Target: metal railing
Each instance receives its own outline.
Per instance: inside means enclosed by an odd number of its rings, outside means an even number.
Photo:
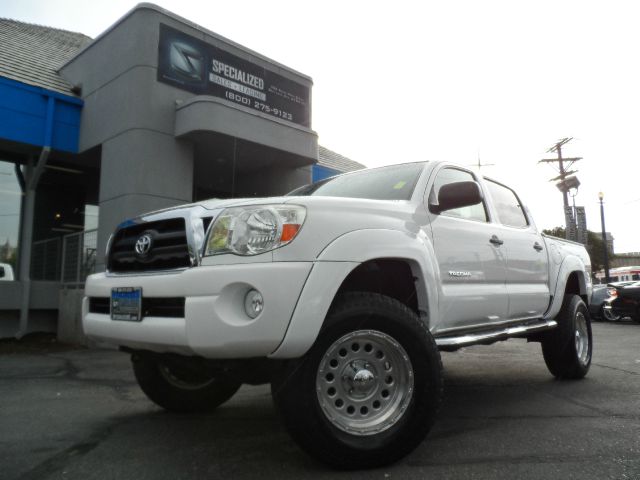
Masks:
[[[42,281],[60,281],[63,287],[75,288],[84,286],[85,278],[90,274],[95,272],[96,262],[97,230],[93,229],[70,234],[60,237],[33,242],[30,273],[31,280]]]
[[[63,286],[71,288],[78,287],[82,287],[88,275],[95,272],[96,260],[97,234],[97,230],[93,229],[63,236],[62,248],[61,271],[60,280]]]
[[[60,277],[60,268],[61,238],[50,239],[33,242],[31,254],[30,277],[33,280],[58,281]]]

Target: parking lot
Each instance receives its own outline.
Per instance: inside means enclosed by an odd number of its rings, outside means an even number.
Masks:
[[[612,324],[594,323],[595,350],[591,370],[585,381],[556,382],[545,367],[538,344],[515,340],[443,354],[446,383],[445,401],[438,421],[425,442],[399,463],[380,470],[344,473],[332,471],[303,454],[282,429],[272,407],[269,386],[245,387],[228,403],[210,415],[177,415],[165,413],[149,402],[135,384],[127,355],[109,350],[74,350],[51,353],[17,353],[0,355],[0,479],[83,479],[278,478],[316,478],[561,479],[640,479],[640,325],[626,322]]]

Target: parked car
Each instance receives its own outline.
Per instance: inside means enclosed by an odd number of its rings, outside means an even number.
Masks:
[[[636,322],[640,323],[640,282],[634,282],[629,285],[619,286],[609,289],[611,295],[606,301],[603,307],[603,312],[607,315],[617,316],[618,318],[629,317]]]
[[[633,284],[637,281],[624,281],[598,285],[594,285],[593,292],[589,306],[589,308],[592,319],[598,319],[606,321],[617,321],[621,319],[620,315],[615,315],[611,309],[606,309],[604,308],[606,301],[616,291],[615,288]]]
[[[11,265],[7,263],[0,263],[0,281],[13,281],[14,277],[13,270]]]
[[[134,374],[141,388],[152,401],[171,412],[211,411],[232,397],[242,384],[270,383],[276,406],[288,431],[305,451],[330,465],[347,469],[380,467],[402,458],[424,440],[434,421],[442,398],[443,376],[439,350],[452,351],[474,344],[487,344],[516,337],[541,343],[544,360],[552,376],[565,380],[584,378],[591,364],[592,335],[588,306],[592,287],[590,258],[581,244],[541,234],[514,190],[462,167],[440,162],[420,162],[347,173],[297,190],[285,197],[212,200],[146,214],[120,224],[109,242],[105,272],[88,276],[83,305],[83,327],[88,337],[117,345],[131,355]]]

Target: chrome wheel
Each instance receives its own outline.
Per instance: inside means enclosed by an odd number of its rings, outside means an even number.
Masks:
[[[404,348],[392,337],[382,332],[373,330],[358,330],[343,336],[332,344],[321,359],[316,376],[316,388],[317,398],[324,414],[331,424],[342,431],[356,435],[374,435],[391,427],[399,421],[411,401],[414,387],[414,380],[411,362]]]
[[[586,316],[581,312],[577,312],[575,318],[575,348],[578,360],[583,366],[587,366],[589,359],[590,351],[589,339]]]
[[[618,321],[620,320],[620,316],[613,313],[613,312],[610,308],[606,308],[602,307],[602,317],[606,320],[612,322]]]

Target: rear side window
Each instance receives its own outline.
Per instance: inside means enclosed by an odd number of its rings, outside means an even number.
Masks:
[[[441,187],[446,184],[467,181],[475,181],[474,176],[469,172],[455,168],[443,168],[437,174],[429,199],[429,204],[437,204],[438,195]],[[489,221],[488,220],[484,201],[478,204],[466,207],[444,211],[440,215],[450,216],[464,219],[485,222]]]
[[[512,227],[523,228],[529,225],[521,203],[515,192],[509,188],[493,181],[485,179],[491,196],[495,205],[500,223]]]

